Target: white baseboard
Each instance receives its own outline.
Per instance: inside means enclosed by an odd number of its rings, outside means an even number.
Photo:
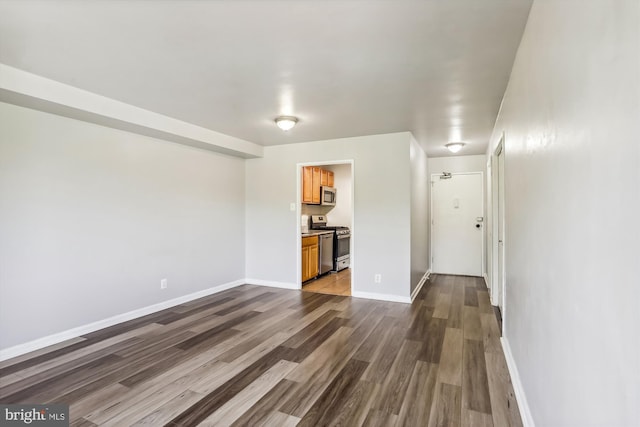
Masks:
[[[300,286],[294,283],[282,282],[271,281],[258,279],[253,279],[247,278],[243,283],[254,285],[279,288],[297,290],[301,289]]]
[[[404,297],[396,295],[365,292],[357,291],[353,291],[352,296],[357,298],[361,298],[379,300],[393,302],[407,303],[410,304],[412,299],[409,297]]]
[[[429,278],[431,274],[431,270],[430,269],[425,272],[425,273],[419,282],[414,290],[411,295],[411,302],[413,302],[425,283]]]
[[[524,390],[515,361],[511,352],[509,343],[506,337],[501,337],[501,342],[507,365],[513,386],[516,398],[524,427],[535,427],[533,419],[526,397]]]
[[[2,361],[28,353],[52,345],[96,331],[111,326],[156,312],[200,298],[226,290],[246,283],[244,279],[231,282],[193,293],[155,304],[111,317],[47,336],[8,348],[0,350],[0,361]]]

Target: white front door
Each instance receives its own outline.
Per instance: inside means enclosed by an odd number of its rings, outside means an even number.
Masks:
[[[483,177],[481,172],[476,173],[454,174],[444,180],[442,175],[432,175],[432,269],[434,273],[478,276],[482,276],[483,226]]]

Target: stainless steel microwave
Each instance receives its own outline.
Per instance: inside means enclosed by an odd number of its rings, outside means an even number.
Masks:
[[[335,206],[336,202],[336,189],[332,187],[323,186],[322,188],[321,186],[321,205],[331,206]]]

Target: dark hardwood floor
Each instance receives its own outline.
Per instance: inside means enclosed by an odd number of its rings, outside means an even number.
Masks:
[[[296,426],[342,425],[347,426],[522,426],[500,342],[497,322],[482,279],[457,276],[436,276],[427,282],[412,305],[245,285],[77,338],[0,364],[0,403],[69,403],[73,426],[165,425],[170,426]]]

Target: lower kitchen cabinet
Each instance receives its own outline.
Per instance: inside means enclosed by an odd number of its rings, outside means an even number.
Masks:
[[[318,236],[302,237],[302,283],[317,276],[319,271],[318,267],[319,253]]]

